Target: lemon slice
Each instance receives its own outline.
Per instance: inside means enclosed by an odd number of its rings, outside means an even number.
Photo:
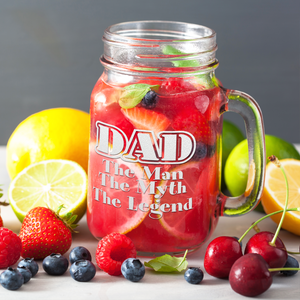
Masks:
[[[61,211],[61,217],[70,212],[77,215],[76,224],[82,217],[86,210],[87,184],[87,175],[84,169],[77,163],[69,160],[57,159],[52,159],[39,162],[31,165],[24,169],[11,181],[8,192],[9,201],[13,210],[20,221],[23,222],[24,217],[30,209],[39,206],[48,207],[55,211],[63,203],[64,207]]]
[[[263,192],[261,199],[262,204],[266,213],[268,214],[283,209],[285,204],[286,194],[286,187],[284,177],[280,169],[276,165],[272,163],[268,163],[266,170],[265,186]],[[284,159],[279,161],[285,170],[287,176],[289,187],[289,191],[288,208],[300,207],[300,161],[293,159]],[[281,227],[297,235],[300,235],[300,212],[287,212]],[[274,222],[278,224],[281,218],[281,214],[277,214],[271,217]]]

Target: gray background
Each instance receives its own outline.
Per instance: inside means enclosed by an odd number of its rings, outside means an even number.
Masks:
[[[218,49],[217,54],[220,64],[216,74],[226,88],[234,88],[250,94],[257,100],[263,112],[266,133],[278,136],[294,143],[300,143],[300,101],[299,88],[300,76],[299,72],[300,52],[300,0],[253,0],[249,1],[233,0],[167,0],[118,0],[103,1],[89,0],[53,0],[49,1],[33,0],[0,0],[0,145],[5,145],[10,135],[19,123],[31,114],[47,108],[66,106],[88,111],[90,94],[95,83],[103,69],[99,61],[103,49],[102,34],[107,26],[120,22],[138,20],[171,20],[202,24],[215,30],[217,34]],[[242,119],[228,112],[225,117],[230,120],[243,127]]]

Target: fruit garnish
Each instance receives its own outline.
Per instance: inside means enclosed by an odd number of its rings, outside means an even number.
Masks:
[[[188,264],[186,257],[188,250],[186,250],[184,256],[182,257],[177,257],[171,256],[167,254],[164,255],[151,260],[147,262],[144,262],[145,266],[146,266],[153,269],[154,271],[159,272],[167,273],[172,272],[180,272],[186,269]]]
[[[133,108],[139,104],[148,92],[152,89],[157,90],[159,87],[159,85],[138,84],[137,84],[133,84],[131,85],[125,86],[119,100],[119,104],[122,108],[127,109]]]
[[[177,116],[172,123],[172,127],[176,130],[188,131],[194,136],[196,140],[208,145],[212,145],[215,143],[216,137],[215,131],[211,127],[206,117],[199,112],[200,111],[196,110],[183,110],[182,113]]]
[[[265,183],[263,193],[261,198],[261,202],[266,213],[271,213],[275,211],[283,209],[285,207],[286,193],[286,185],[284,177],[280,170],[276,165],[269,163],[266,168]],[[289,187],[288,203],[288,207],[300,207],[300,161],[293,159],[284,159],[279,161],[286,173]],[[287,211],[283,220],[280,214],[271,216],[271,219],[277,224],[281,224],[282,228],[297,235],[300,235],[300,214],[293,211]]]
[[[189,267],[185,272],[184,277],[187,282],[191,284],[200,284],[198,283],[202,282],[204,275],[203,271],[199,268],[195,267]]]
[[[29,166],[19,173],[11,182],[8,191],[8,197],[12,208],[19,220],[22,222],[25,216],[30,209],[39,206],[47,207],[55,211],[59,205],[64,205],[61,212],[61,216],[63,217],[70,213],[77,215],[76,223],[78,222],[84,214],[86,210],[87,182],[87,175],[84,169],[78,163],[68,160],[58,160],[48,160],[36,163]]]
[[[220,236],[211,241],[206,250],[204,261],[204,267],[208,274],[215,277],[220,278],[228,278],[231,268],[235,261],[243,255],[241,246],[238,240],[234,237],[224,236]]]
[[[166,118],[163,114],[141,107],[133,107],[135,108],[127,109],[121,109],[122,112],[129,121],[133,124],[135,128],[145,130],[152,130],[155,134],[157,138],[158,133],[167,129],[170,124],[170,122],[167,117]]]
[[[74,161],[81,165],[86,172],[88,167],[88,153],[89,133],[90,127],[89,114],[83,111],[71,108],[51,108],[34,114],[28,117],[19,124],[11,135],[7,143],[6,158],[7,170],[12,180],[16,175],[26,167],[34,163],[49,159],[66,159]]]
[[[289,255],[288,254],[288,258],[285,265],[284,264],[284,269],[280,271],[281,274],[285,276],[291,276],[295,275],[298,271],[299,270],[287,270],[287,268],[299,268],[299,262],[293,257]]]
[[[229,277],[229,281],[231,286],[234,291],[244,296],[250,297],[254,297],[259,295],[268,290],[272,283],[272,277],[269,271],[269,267],[267,263],[261,255],[253,253],[247,254],[239,258],[233,265],[230,272]]]
[[[29,269],[32,274],[32,278],[33,277],[37,274],[39,269],[39,265],[37,263],[34,259],[35,258],[26,258],[22,260],[18,263],[18,267],[23,267],[23,266]]]
[[[80,282],[87,282],[94,278],[94,277],[96,273],[96,268],[94,264],[89,260],[81,259],[82,260],[78,260],[73,263],[70,268],[70,273],[73,279]]]
[[[146,94],[143,98],[141,102],[141,105],[146,108],[150,109],[155,107],[157,103],[159,98],[156,92],[155,92],[151,90],[146,93]]]
[[[174,94],[178,94],[187,92],[192,91],[196,91],[195,87],[188,81],[181,78],[168,78],[167,80],[163,81],[160,87],[159,92],[160,94],[168,96]]]
[[[234,291],[244,296],[253,297],[257,296],[265,292],[272,284],[273,280],[272,276],[274,272],[288,272],[289,276],[295,275],[300,269],[298,263],[298,267],[294,267],[295,265],[282,268],[271,268],[261,255],[256,253],[248,253],[238,259],[233,265],[230,272],[229,277],[229,281],[231,286]]]
[[[71,264],[79,260],[87,260],[91,261],[91,255],[89,251],[89,250],[84,247],[80,246],[76,246],[78,247],[73,248],[70,253],[69,256],[69,260]]]
[[[89,201],[93,201],[93,209],[97,211],[97,218],[93,219],[94,226],[90,229],[93,233],[93,228],[97,228],[98,233],[101,232],[100,236],[104,236],[112,232],[117,232],[124,234],[129,232],[141,224],[149,212],[139,210],[141,209],[136,210],[136,207],[143,203],[149,208],[153,200],[153,195],[149,195],[148,193],[135,193],[135,197],[124,197],[124,189],[134,191],[140,189],[137,178],[144,178],[144,173],[143,169],[139,163],[133,163],[124,161],[116,158],[114,167],[111,163],[109,167],[109,173],[113,175],[109,177],[105,171],[109,160],[106,160],[103,164],[101,159],[100,164],[96,164],[91,172],[91,177],[96,178],[94,185],[96,187],[100,187],[104,179],[110,185],[112,181],[116,186],[118,183],[118,175],[122,176],[122,186],[123,190],[117,186],[119,188],[113,188],[108,192],[101,193],[100,188],[94,188],[91,185],[89,192],[90,194]],[[149,181],[145,179],[145,185],[148,186]],[[93,153],[90,155],[98,155],[97,153]],[[94,201],[94,199],[98,199],[100,201]],[[123,176],[124,174],[128,174],[128,176]],[[89,218],[90,214],[86,216]]]
[[[18,260],[20,258],[22,247],[21,239],[15,233],[8,229],[1,226],[0,231],[0,269],[3,269],[11,266],[15,264]]]
[[[53,253],[58,253],[63,254],[69,250],[72,242],[72,230],[77,226],[74,222],[76,218],[76,215],[68,214],[63,218],[59,216],[62,205],[57,210],[57,212],[45,207],[36,207],[30,210],[26,215],[22,224],[19,236],[22,242],[22,247],[23,245],[21,256],[24,257],[30,257],[36,259],[43,259],[47,256]]]
[[[16,269],[14,269],[10,267],[8,267],[5,271],[1,273],[0,278],[0,282],[2,286],[8,290],[17,290],[23,285],[24,281],[24,279],[21,273]]]
[[[32,273],[31,272],[27,267],[23,266],[19,267],[18,265],[17,269],[22,275],[24,280],[24,284],[28,282],[32,277]]]
[[[210,177],[205,170],[209,166],[208,163],[211,160],[203,161],[199,162],[190,162],[179,166],[169,170],[171,174],[182,174],[183,179],[181,179],[181,187],[176,187],[173,192],[173,196],[169,191],[170,187],[175,181],[171,179],[162,181],[161,186],[161,190],[168,190],[163,196],[158,194],[155,197],[160,197],[160,205],[164,204],[168,207],[172,207],[172,204],[176,205],[178,203],[182,206],[182,210],[176,214],[174,213],[164,213],[159,220],[163,228],[176,237],[183,241],[198,239],[200,234],[205,234],[206,235],[209,230],[203,227],[203,219],[209,217],[209,212],[203,207],[204,203],[200,200],[201,196],[206,197],[201,191],[208,189],[208,194],[214,191],[214,187],[215,179],[212,171]],[[186,196],[187,194],[191,196],[190,201]],[[185,186],[186,192],[182,193]],[[200,232],[199,229],[202,225],[202,229]],[[205,238],[205,235],[200,238]]]
[[[63,256],[59,253],[53,253],[48,256],[44,258],[42,265],[45,272],[50,275],[54,275],[56,276],[63,275],[67,270],[69,265],[69,261]]]
[[[134,245],[132,241],[126,236],[122,234],[118,233],[111,233],[100,240],[97,247],[96,254],[96,260],[97,264],[102,270],[110,275],[115,276],[121,275],[121,266],[124,261],[128,258],[136,258],[137,253]]]
[[[145,273],[145,268],[144,266],[139,259],[133,258],[128,258],[122,263],[121,270],[123,276],[128,280],[133,282],[137,282],[141,280],[144,277]]]

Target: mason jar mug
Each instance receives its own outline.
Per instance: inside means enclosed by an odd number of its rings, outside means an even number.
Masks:
[[[254,208],[262,192],[265,166],[264,130],[262,116],[259,106],[250,96],[242,92],[224,88],[215,75],[218,62],[215,55],[217,50],[216,35],[212,29],[199,25],[185,23],[164,21],[140,21],[116,24],[106,29],[103,36],[104,52],[100,60],[105,69],[92,91],[90,107],[91,128],[90,133],[90,149],[88,178],[89,182],[88,195],[87,221],[91,233],[99,239],[114,231],[124,234],[131,238],[140,255],[182,254],[185,250],[195,251],[211,236],[220,216],[240,216]],[[237,112],[244,118],[247,134],[249,153],[249,165],[252,170],[245,193],[238,197],[228,197],[220,192],[221,160],[222,114],[228,111]]]

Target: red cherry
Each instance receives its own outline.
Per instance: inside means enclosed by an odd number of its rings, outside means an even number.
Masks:
[[[229,281],[231,286],[234,291],[244,296],[253,297],[260,295],[264,292],[271,286],[272,282],[272,277],[268,269],[269,267],[268,265],[261,255],[254,253],[249,253],[239,258],[233,265],[230,271],[229,277]]]
[[[256,253],[261,255],[265,260],[268,264],[270,268],[280,268],[284,266],[287,260],[288,255],[284,244],[278,236],[274,246],[270,245],[270,243],[275,235],[272,232],[263,231],[256,234],[250,238],[245,248],[245,254],[250,253]],[[276,274],[273,271],[272,274]]]
[[[235,261],[243,255],[241,247],[238,241],[235,237],[221,236],[214,239],[207,247],[204,259],[204,267],[208,274],[215,277],[220,278],[228,278],[231,268]]]

